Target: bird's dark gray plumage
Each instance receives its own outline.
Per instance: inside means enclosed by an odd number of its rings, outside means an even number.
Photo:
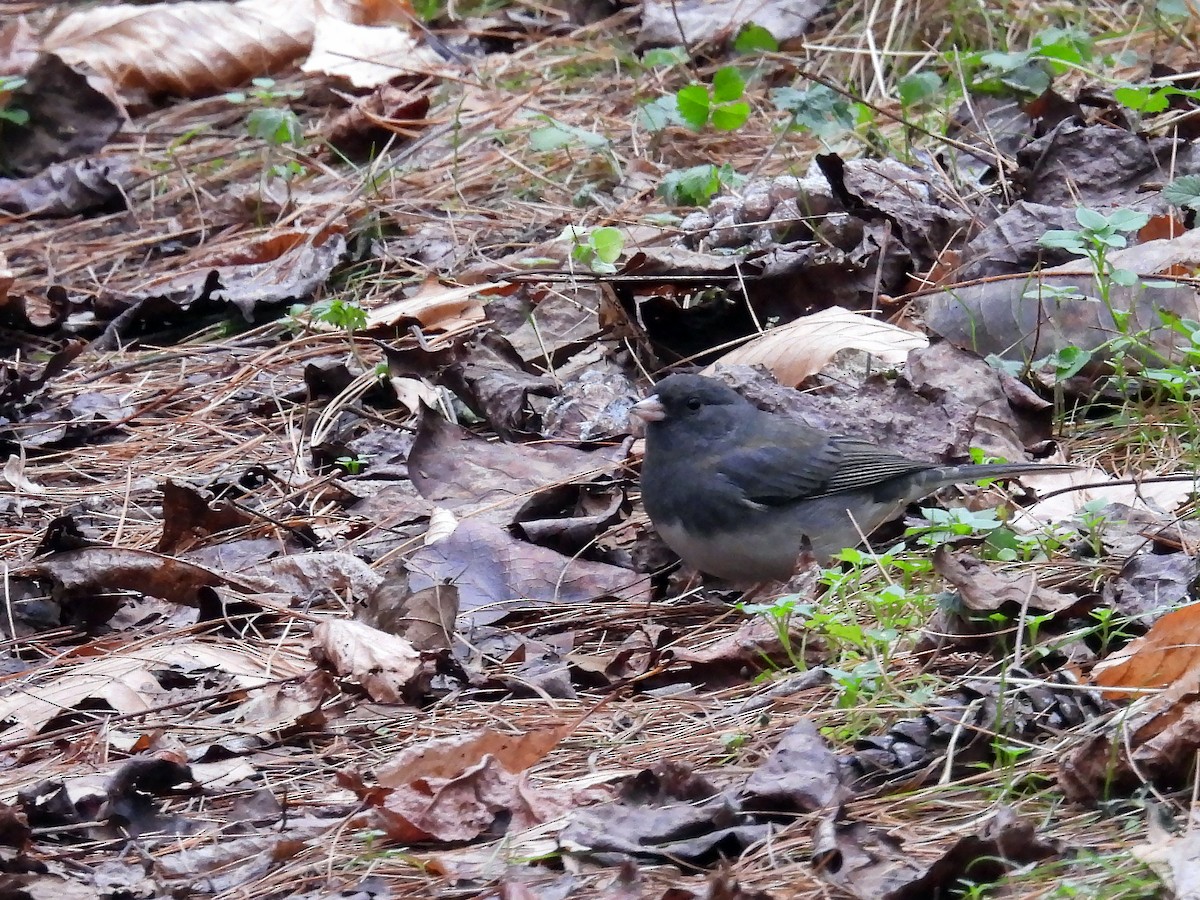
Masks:
[[[633,414],[646,421],[646,447],[641,479],[643,503],[653,524],[668,545],[693,568],[740,583],[790,577],[805,537],[821,561],[853,545],[910,504],[946,485],[988,477],[1002,477],[1062,467],[1031,463],[940,465],[899,456],[865,441],[834,435],[759,409],[720,381],[696,375],[670,375],[657,384],[653,395],[633,406]]]

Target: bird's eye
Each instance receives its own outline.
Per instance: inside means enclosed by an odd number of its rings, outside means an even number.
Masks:
[[[702,401],[697,397],[691,397],[687,400],[686,404],[689,410],[695,411],[700,409],[702,405]]]

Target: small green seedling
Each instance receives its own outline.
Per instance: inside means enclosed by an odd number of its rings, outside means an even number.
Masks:
[[[559,237],[571,240],[574,244],[571,254],[573,260],[590,267],[592,271],[602,274],[610,274],[617,271],[615,264],[623,249],[624,238],[619,229],[609,226],[587,230],[568,225]]]
[[[709,124],[719,131],[732,131],[741,127],[749,119],[750,105],[741,99],[745,90],[745,80],[735,67],[723,67],[713,75],[711,86],[692,84],[680,89],[675,95],[676,108],[683,121],[694,130],[699,131]]]
[[[21,127],[29,123],[29,115],[27,111],[18,107],[0,106],[0,121],[7,122]],[[27,82],[24,77],[12,75],[0,75],[0,95],[10,93],[24,86]]]
[[[357,475],[361,473],[369,461],[370,455],[359,454],[355,456],[345,456],[339,457],[335,460],[335,464],[342,469],[349,475]]]
[[[751,54],[759,52],[776,52],[780,49],[778,42],[774,36],[768,29],[753,22],[749,22],[741,28],[734,40],[733,47],[738,54]]]
[[[286,101],[298,98],[303,95],[303,91],[299,89],[278,87],[274,79],[267,77],[253,78],[251,82],[253,88],[247,91],[237,91],[226,93],[224,98],[234,104],[244,104],[253,99],[265,105],[277,105]]]
[[[358,304],[352,301],[346,301],[339,299],[331,299],[314,304],[311,308],[312,319],[352,333],[366,326],[368,319],[366,311]]]
[[[1101,300],[1109,309],[1122,332],[1123,320],[1111,306],[1111,288],[1113,284],[1129,287],[1137,283],[1138,275],[1130,270],[1112,268],[1108,260],[1109,253],[1128,246],[1127,234],[1138,231],[1149,221],[1148,215],[1138,210],[1119,208],[1106,214],[1084,207],[1078,207],[1074,213],[1080,228],[1076,230],[1049,230],[1040,238],[1039,243],[1044,247],[1062,249],[1072,254],[1087,259],[1092,266],[1094,278]]]
[[[696,166],[668,173],[660,183],[657,192],[669,204],[676,206],[706,206],[713,197],[725,188],[736,187],[745,181],[745,177],[735,172],[727,162],[720,166],[709,164]]]
[[[854,129],[858,121],[860,111],[866,108],[859,104],[854,104],[843,96],[822,84],[816,84],[806,89],[787,87],[773,89],[770,93],[770,100],[776,108],[790,116],[789,128],[806,131],[823,140]]]

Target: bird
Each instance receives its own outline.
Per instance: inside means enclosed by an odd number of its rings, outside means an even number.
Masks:
[[[834,434],[758,408],[723,382],[701,375],[671,374],[657,383],[651,395],[632,405],[630,413],[645,423],[645,448],[641,474],[641,497],[647,515],[664,542],[690,567],[739,585],[790,579],[805,541],[819,561],[826,562],[846,548],[854,547],[909,504],[951,484],[1074,466],[1034,463],[942,465],[903,457],[864,440]]]

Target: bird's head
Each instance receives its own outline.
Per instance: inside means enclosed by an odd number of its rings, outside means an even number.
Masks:
[[[653,394],[631,407],[630,413],[645,422],[649,431],[659,430],[665,426],[684,425],[699,434],[709,433],[714,436],[728,431],[735,411],[750,405],[741,395],[721,382],[703,376],[678,374],[669,376],[658,383]]]

